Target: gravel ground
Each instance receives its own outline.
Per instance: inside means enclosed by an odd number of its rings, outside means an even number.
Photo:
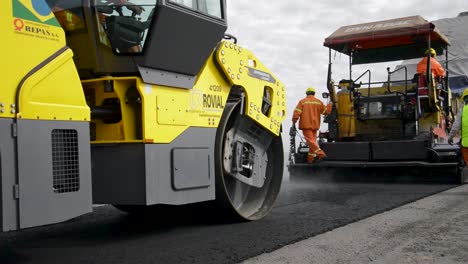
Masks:
[[[410,263],[414,264],[425,263],[461,264],[468,263],[468,184],[466,184],[383,213],[336,229],[309,239],[298,242],[284,247],[271,253],[265,254],[247,260],[242,264],[305,263],[357,263]]]

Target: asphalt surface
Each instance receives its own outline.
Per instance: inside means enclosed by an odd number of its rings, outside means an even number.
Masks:
[[[456,186],[450,183],[414,181],[411,177],[402,177],[403,173],[394,177],[372,173],[364,177],[359,176],[353,175],[320,176],[318,181],[289,182],[287,175],[276,204],[269,216],[259,221],[243,223],[231,223],[213,219],[217,212],[204,208],[185,207],[184,210],[165,210],[158,214],[141,216],[130,216],[109,206],[96,207],[93,213],[77,218],[65,223],[15,232],[0,234],[0,264],[19,263],[143,263],[237,263],[266,252],[271,252],[284,246],[328,231]]]
[[[347,225],[296,243],[288,245],[278,250],[255,257],[244,262],[241,264],[317,264],[332,263],[361,264],[433,264],[437,263],[450,264],[466,264],[468,260],[468,183],[385,212]]]

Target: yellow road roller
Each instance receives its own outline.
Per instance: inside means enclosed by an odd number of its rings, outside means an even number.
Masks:
[[[93,204],[110,204],[128,212],[152,208],[156,205],[179,205],[211,201],[219,206],[209,213],[242,220],[258,220],[270,211],[280,189],[283,167],[281,128],[286,109],[284,86],[255,55],[237,44],[236,37],[226,34],[226,1],[134,0],[128,1],[102,0],[2,0],[0,11],[3,58],[1,64],[3,83],[0,95],[0,226],[2,231],[15,230],[64,221],[92,211]]]

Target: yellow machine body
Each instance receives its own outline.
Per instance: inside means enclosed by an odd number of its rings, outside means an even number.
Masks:
[[[219,71],[213,60],[208,60],[198,77],[193,89],[184,89],[143,83],[142,79],[138,77],[105,77],[97,79],[83,80],[83,87],[90,107],[101,106],[106,99],[117,98],[122,114],[122,119],[118,122],[109,124],[101,120],[92,120],[96,127],[94,143],[126,142],[169,143],[190,127],[203,127],[214,128],[218,126],[232,86],[242,87],[245,92],[245,114],[260,125],[275,135],[279,135],[281,124],[285,117],[286,107],[284,85],[274,77],[262,63],[249,51],[231,42],[226,41],[219,44],[218,49],[210,56],[215,56],[221,68],[229,78],[225,78]],[[142,101],[137,104],[129,104],[126,92],[133,87]],[[271,107],[267,114],[261,112],[265,90],[270,95]],[[104,92],[106,84],[113,86],[112,92]],[[253,73],[258,75],[254,79],[248,75]],[[248,66],[249,61],[254,62],[253,66]]]
[[[420,99],[419,102],[414,102],[414,107],[420,107],[423,111],[418,123],[419,123],[419,131],[434,132],[436,137],[441,138],[446,138],[446,127],[443,121],[448,113],[444,113],[441,106],[441,101],[439,101],[444,99],[435,96],[437,89],[433,89],[434,96],[429,95]],[[354,121],[356,125],[356,129],[357,133],[380,135],[393,130],[395,134],[400,133],[401,122],[399,119],[377,120],[367,120],[363,122],[356,121],[358,117],[354,116]],[[408,86],[396,85],[398,86],[372,87],[371,86],[369,94],[368,88],[360,88],[356,90],[364,95],[377,96],[381,96],[399,93],[405,93],[405,89],[410,90],[416,88],[415,84],[409,84]],[[398,111],[400,111],[406,106],[402,103],[391,106]],[[364,102],[362,111],[365,111],[366,104]],[[448,104],[451,106],[452,102],[450,98]],[[452,96],[449,93],[449,98]],[[340,120],[340,127],[342,127]],[[381,107],[385,107],[383,104]]]
[[[352,93],[346,89],[341,89],[337,94],[337,108],[338,124],[339,134],[341,138],[345,138],[354,137],[356,134],[356,129],[353,99]]]
[[[69,48],[59,54],[55,54],[66,46],[66,41],[64,32],[51,12],[44,16],[36,12],[31,1],[21,0],[14,0],[2,5],[0,16],[0,23],[4,29],[2,49],[5,53],[1,67],[4,77],[4,87],[0,95],[1,110],[0,117],[13,118],[51,120],[90,120],[89,108],[86,104],[79,77],[73,61],[73,53]],[[31,48],[31,43],[34,43],[34,48]],[[21,112],[16,112],[18,107]],[[51,58],[47,63],[43,62]]]

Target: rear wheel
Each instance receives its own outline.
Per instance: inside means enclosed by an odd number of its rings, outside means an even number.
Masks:
[[[259,126],[248,118],[240,114],[240,103],[227,103],[217,132],[215,148],[216,202],[232,217],[242,220],[257,220],[267,215],[273,206],[280,189],[284,166],[284,157],[281,137],[272,134]]]

